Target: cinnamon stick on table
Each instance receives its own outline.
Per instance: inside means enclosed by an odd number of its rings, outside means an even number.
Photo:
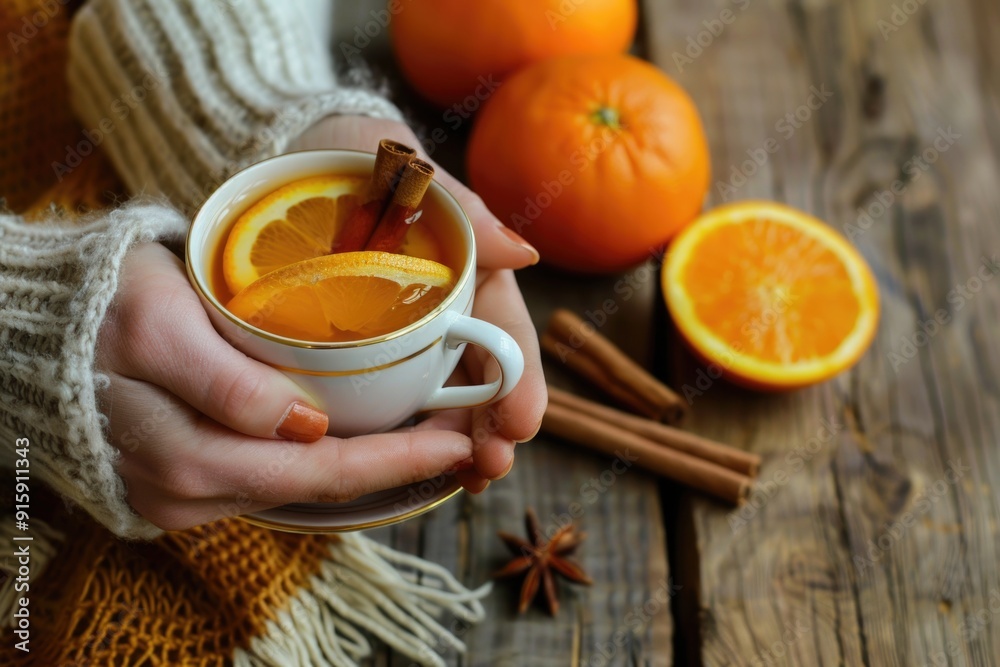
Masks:
[[[634,433],[662,445],[730,469],[741,474],[753,477],[757,475],[761,461],[761,456],[734,447],[716,442],[682,430],[640,417],[588,400],[552,386],[548,386],[549,403],[559,405],[602,421],[611,426]]]
[[[413,158],[406,164],[389,206],[382,216],[365,247],[368,251],[398,252],[409,228],[419,217],[418,209],[434,175],[434,166],[417,158]]]
[[[568,367],[589,380],[616,400],[619,404],[640,415],[670,424],[679,424],[686,413],[686,405],[679,395],[659,381],[602,335],[592,326],[568,310],[561,309],[556,311],[540,341],[543,351],[563,361]]]
[[[371,180],[367,185],[360,204],[346,220],[334,243],[333,252],[352,252],[364,249],[387,207],[406,166],[416,155],[415,149],[395,141],[383,139],[379,144]]]
[[[617,456],[628,462],[736,505],[743,504],[750,492],[752,482],[750,477],[708,460],[668,447],[628,430],[624,429],[584,412],[579,411],[558,402],[550,402],[543,418],[542,429],[556,436],[612,456]]]

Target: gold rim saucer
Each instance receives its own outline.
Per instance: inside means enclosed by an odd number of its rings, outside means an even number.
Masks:
[[[284,532],[303,534],[327,534],[358,531],[376,528],[406,521],[426,513],[440,506],[461,492],[463,487],[454,480],[438,490],[436,494],[428,498],[423,504],[403,512],[372,520],[322,525],[324,514],[320,511],[304,512],[295,510],[295,507],[308,507],[308,505],[287,505],[260,512],[239,516],[238,518],[257,526]],[[419,482],[397,488],[401,491],[413,487],[417,487],[426,482]],[[305,517],[313,517],[311,525]],[[344,503],[340,506],[348,506],[353,503]],[[364,501],[362,497],[354,502]],[[336,513],[328,516],[341,516]],[[369,512],[374,508],[368,507]]]

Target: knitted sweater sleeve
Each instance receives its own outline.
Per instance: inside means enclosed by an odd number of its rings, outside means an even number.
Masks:
[[[188,222],[176,208],[191,211],[224,179],[245,166],[283,151],[305,128],[326,115],[341,113],[400,119],[399,112],[379,95],[362,89],[337,87],[328,53],[302,8],[319,6],[281,0],[90,0],[76,15],[70,36],[68,77],[74,108],[84,127],[83,138],[55,171],[68,170],[93,150],[105,150],[132,194],[158,195],[175,206],[135,202],[83,225],[27,224],[12,215],[0,215],[0,452],[3,465],[10,465],[19,437],[31,442],[32,478],[43,480],[121,537],[150,538],[161,532],[127,506],[125,484],[116,473],[118,451],[107,441],[94,390],[104,381],[94,368],[97,334],[116,289],[123,259],[129,248],[141,241],[182,238]]]
[[[102,417],[97,410],[95,389],[105,379],[94,373],[94,360],[98,330],[117,287],[121,262],[128,249],[138,242],[183,238],[187,222],[180,213],[168,206],[136,202],[80,226],[62,226],[56,221],[28,224],[13,215],[0,215],[0,447],[3,451],[4,466],[12,465],[14,449],[27,449],[29,479],[43,481],[119,535],[149,539],[160,531],[137,515],[126,505],[124,484],[115,471],[117,452],[104,438]]]
[[[197,206],[224,179],[248,165],[283,151],[291,141],[322,117],[334,114],[358,114],[402,121],[399,111],[381,96],[366,89],[337,86],[330,51],[313,24],[330,19],[329,1],[304,3],[300,0],[91,0],[75,17],[71,36],[68,78],[75,110],[94,140],[106,150],[130,191],[165,195],[186,210]]]

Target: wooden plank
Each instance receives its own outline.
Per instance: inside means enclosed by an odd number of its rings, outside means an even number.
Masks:
[[[637,470],[615,475],[607,460],[540,437],[518,451],[518,462],[511,474],[479,497],[464,496],[422,519],[372,533],[398,548],[416,553],[449,567],[472,586],[484,581],[509,555],[495,536],[497,530],[521,532],[524,507],[536,507],[545,532],[552,532],[572,513],[590,536],[577,557],[596,582],[592,589],[562,586],[564,608],[558,619],[548,619],[540,609],[533,609],[521,619],[515,615],[517,584],[502,584],[487,601],[488,622],[462,633],[470,649],[462,665],[563,665],[571,658],[583,665],[607,655],[613,662],[629,656],[628,664],[670,665],[671,625],[666,593],[674,593],[668,574],[663,532],[655,481]],[[397,656],[389,664],[407,664]],[[624,643],[614,643],[619,630]],[[543,290],[526,290],[537,297]],[[546,307],[536,304],[536,313]]]
[[[652,58],[683,83],[701,107],[712,144],[716,179],[726,180],[769,135],[779,139],[780,148],[731,198],[770,197],[809,210],[850,234],[878,275],[884,312],[877,343],[855,370],[825,385],[788,395],[760,396],[715,383],[695,399],[692,427],[705,434],[764,453],[761,491],[742,516],[700,499],[690,500],[700,574],[701,657],[706,665],[780,664],[989,664],[1000,652],[1000,628],[990,596],[1000,595],[997,571],[997,500],[989,490],[1000,478],[995,444],[1000,433],[996,335],[1000,328],[1000,281],[983,281],[972,297],[954,297],[955,285],[972,286],[985,256],[1000,251],[996,104],[996,8],[985,3],[742,2],[706,4],[677,0],[647,3]],[[782,138],[779,122],[806,102],[811,85],[835,93],[794,132]],[[673,60],[727,7],[735,18],[689,62]],[[923,170],[907,172],[906,161],[932,147],[951,125],[962,136]],[[696,386],[699,366],[682,355],[678,380]],[[950,321],[921,339],[921,325],[942,308]],[[896,181],[900,193],[884,213],[875,206]],[[899,363],[907,342],[915,344],[912,356]],[[834,425],[835,438],[824,438],[824,422]],[[892,14],[902,4],[913,9],[912,16]],[[859,218],[859,208],[872,211],[872,222]],[[713,188],[713,205],[723,197]]]
[[[460,664],[527,666],[610,664],[670,666],[672,641],[669,599],[676,591],[668,574],[665,539],[656,480],[638,470],[616,475],[608,460],[541,436],[519,448],[516,467],[507,478],[494,484],[480,497],[465,496],[425,517],[373,533],[397,548],[419,554],[453,569],[470,585],[478,585],[507,560],[508,553],[495,535],[498,530],[521,533],[524,508],[530,506],[537,509],[544,531],[550,533],[572,515],[589,536],[576,557],[596,581],[590,588],[561,585],[564,607],[557,619],[549,619],[541,609],[533,608],[523,618],[516,615],[517,582],[502,582],[486,602],[488,620],[462,634],[470,649]],[[574,306],[582,313],[602,303],[617,280],[595,280],[580,290],[578,278],[568,278],[537,269],[527,272],[522,281],[535,321],[542,324],[556,307]],[[617,327],[634,327],[636,319],[610,320],[604,331],[613,336]],[[555,285],[568,280],[578,284],[573,297],[567,300]],[[551,367],[553,378],[565,386],[572,386],[572,380]],[[408,663],[397,656],[387,664],[403,665]]]
[[[521,618],[516,615],[517,582],[502,582],[486,602],[488,620],[477,627],[458,629],[469,650],[466,656],[448,655],[449,664],[494,666],[635,665],[666,667],[672,664],[672,627],[669,604],[659,599],[671,592],[657,482],[640,470],[615,475],[608,460],[541,436],[518,448],[516,465],[510,475],[477,497],[464,495],[427,515],[404,524],[371,532],[372,537],[445,565],[470,586],[480,585],[508,558],[508,552],[496,536],[497,529],[521,534],[525,507],[535,507],[546,533],[555,529],[572,510],[589,537],[576,557],[596,582],[591,588],[561,585],[563,608],[558,619],[551,619],[537,607]],[[570,307],[581,314],[601,311],[609,298],[616,305],[601,330],[638,359],[649,359],[652,305],[656,272],[646,265],[623,277],[585,280],[535,268],[520,274],[520,282],[536,326],[544,326],[555,307]],[[382,30],[363,51],[364,58],[381,65],[418,123],[429,129],[441,126],[441,113],[413,101],[395,73]],[[351,43],[355,25],[363,25],[384,3],[373,0],[355,3],[338,3],[335,44]],[[459,175],[468,127],[459,128],[432,156]],[[408,666],[409,661],[382,647],[371,664]],[[570,386],[572,380],[551,369],[556,380]],[[622,279],[632,281],[628,289],[614,290]]]

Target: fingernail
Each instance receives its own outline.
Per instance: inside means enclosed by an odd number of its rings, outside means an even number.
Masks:
[[[515,444],[523,444],[529,442],[535,438],[539,433],[541,429],[541,424],[539,424],[534,431],[530,436],[524,439],[519,440],[515,440]]]
[[[492,479],[497,480],[505,478],[511,471],[513,467],[514,463],[513,456],[505,471],[498,476]]]
[[[472,456],[471,456],[455,464],[453,471],[456,472],[460,472],[471,469],[474,465],[474,461]]]
[[[284,439],[302,442],[314,442],[326,434],[329,424],[329,417],[322,412],[306,404],[299,402],[293,402],[289,407],[276,430],[276,435]]]
[[[490,484],[490,480],[486,480],[486,482],[482,489],[479,490],[474,492],[469,492],[473,495],[478,495],[482,493],[488,488]]]
[[[500,231],[504,234],[511,243],[530,253],[532,258],[531,265],[537,264],[540,258],[538,251],[521,236],[518,233],[501,223],[499,226]]]

